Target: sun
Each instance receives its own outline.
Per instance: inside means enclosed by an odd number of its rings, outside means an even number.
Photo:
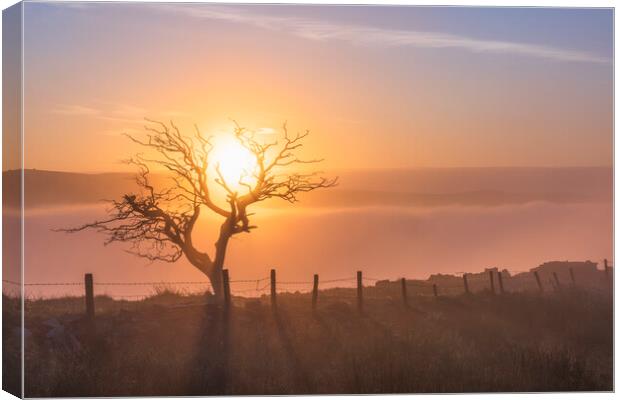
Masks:
[[[211,160],[210,162],[214,167],[218,167],[226,184],[231,190],[240,191],[248,188],[241,183],[250,184],[254,181],[253,177],[257,167],[256,157],[253,153],[239,143],[231,133],[214,138],[212,151],[210,155]]]

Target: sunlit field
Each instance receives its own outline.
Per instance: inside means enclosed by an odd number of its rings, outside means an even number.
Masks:
[[[486,293],[448,297],[415,297],[407,308],[397,299],[368,299],[361,315],[347,296],[320,301],[316,313],[311,312],[309,295],[281,295],[275,312],[267,299],[244,301],[237,298],[228,318],[216,309],[200,305],[186,305],[200,300],[164,293],[139,302],[123,302],[97,297],[97,319],[92,332],[83,317],[83,298],[27,302],[26,396],[88,396],[349,393],[414,393],[599,390],[612,390],[612,305],[608,294],[575,290],[543,295],[529,293],[494,295]],[[66,334],[48,335],[53,323],[65,327]],[[11,325],[4,324],[5,335],[12,331]]]

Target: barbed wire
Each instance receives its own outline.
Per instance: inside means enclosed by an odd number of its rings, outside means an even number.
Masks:
[[[339,282],[350,281],[354,281],[358,278],[354,277],[349,277],[351,278],[342,278],[326,280],[322,280],[321,283],[330,283]]]
[[[435,285],[439,291],[453,292],[465,289],[462,283],[456,281],[447,283],[401,278],[394,280],[371,277],[362,277],[362,282],[375,282],[374,286],[364,287],[373,290],[384,290],[392,288],[400,283],[401,279],[405,279],[405,287],[412,287],[420,289],[418,293],[429,292]],[[94,286],[100,287],[113,286],[147,286],[200,285],[212,290],[213,288],[209,281],[204,280],[200,281],[153,281],[131,282],[93,282]],[[261,294],[271,286],[270,277],[261,277],[263,278],[230,280],[229,284],[255,284],[255,287],[239,288],[231,288],[231,293],[235,294],[242,293],[252,293]],[[24,283],[8,279],[2,279],[3,283],[16,286],[33,287],[60,286],[83,287],[85,282],[38,282]],[[349,282],[353,283],[357,282],[357,276],[319,280],[321,290],[340,289],[352,289],[348,284],[344,287],[336,286],[328,287],[324,286],[335,283]],[[315,282],[309,280],[299,281],[276,281],[276,289],[284,288],[288,286],[311,285]],[[145,298],[159,294],[156,290],[154,293],[125,295],[104,293],[98,294],[118,298],[136,298],[141,297]],[[470,290],[481,289],[479,279],[469,281]],[[522,273],[530,273],[532,270],[508,270],[511,274]],[[191,291],[185,289],[184,295],[198,295],[205,292]],[[491,288],[489,281],[482,285],[487,289]],[[548,282],[543,283],[556,286],[550,277]],[[463,276],[453,275],[453,279],[459,279]],[[388,281],[384,284],[377,285],[378,281]],[[481,273],[466,273],[477,275]],[[261,282],[268,281],[261,286]],[[607,264],[612,267],[611,263]]]
[[[270,279],[269,277],[262,277],[264,278],[255,279],[251,279],[233,280],[228,281],[231,283],[253,283],[258,282],[256,283]]]
[[[94,282],[93,285],[106,286],[145,286],[164,285],[168,284],[169,285],[211,285],[211,283],[207,281],[153,281],[151,282]]]
[[[3,283],[7,283],[20,286],[73,286],[77,286],[84,285],[84,283],[82,282],[62,282],[40,283],[23,283],[2,279]]]
[[[93,282],[93,286],[145,286],[168,285],[207,285],[211,287],[210,281],[144,281],[142,282]],[[24,283],[23,286],[83,286],[84,282],[38,282],[36,283]],[[267,277],[256,279],[230,280],[229,284],[242,283],[257,283],[257,289],[247,289],[247,291],[254,290],[260,291],[265,289],[271,285],[270,281],[264,287],[258,287],[260,282],[271,279]],[[323,284],[342,282],[353,282],[357,281],[357,277],[350,277],[348,278],[339,278],[319,281]],[[277,281],[276,285],[306,285],[313,284],[313,281]],[[406,284],[412,286],[430,287],[434,283],[428,282],[406,280]],[[363,277],[362,280],[376,282],[383,280],[393,284],[399,280],[392,281],[387,278],[383,279],[370,277]],[[18,282],[3,279],[3,282],[21,286],[22,284]],[[441,284],[442,288],[460,287],[460,285],[450,285],[448,286]]]

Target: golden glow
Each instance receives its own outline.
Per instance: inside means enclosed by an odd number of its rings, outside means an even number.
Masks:
[[[229,188],[234,191],[244,192],[248,188],[241,183],[252,185],[255,181],[254,176],[257,167],[255,155],[239,143],[231,133],[214,138],[213,143],[213,148],[210,155],[210,163],[216,168],[218,168],[224,181]]]

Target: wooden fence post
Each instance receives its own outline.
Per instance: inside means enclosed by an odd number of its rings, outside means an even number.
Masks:
[[[543,292],[543,287],[539,276],[538,271],[535,271],[533,272],[538,286],[540,292]]]
[[[407,279],[403,278],[401,280],[401,287],[403,302],[404,306],[406,307],[408,306],[407,291],[407,285],[406,280]]]
[[[276,271],[275,269],[271,269],[270,274],[270,280],[271,292],[270,290],[271,296],[271,303],[272,307],[276,308],[276,294],[277,296],[276,289]]]
[[[93,279],[93,275],[90,273],[86,273],[84,277],[85,291],[86,314],[89,319],[94,319],[94,296]]]
[[[609,271],[608,260],[606,259],[604,259],[604,265],[605,277],[608,281],[609,279]]]
[[[363,290],[362,275],[362,271],[357,271],[357,301],[358,311],[362,313],[363,307]]]
[[[465,274],[464,272],[463,277],[464,289],[466,294],[470,294],[468,283],[467,276],[466,272]]]
[[[438,297],[438,289],[436,284],[433,284],[433,291],[434,297]]]
[[[318,294],[319,280],[319,276],[318,274],[314,274],[313,282],[312,301],[312,310],[315,311],[317,306]]]
[[[498,270],[498,281],[500,292],[500,294],[504,294],[505,293],[505,289],[504,288],[502,275],[501,271]]]
[[[226,311],[230,308],[231,298],[230,287],[229,272],[227,269],[223,269],[222,272],[222,281],[224,296],[224,305]]]
[[[491,294],[495,294],[495,288],[494,279],[493,270],[490,270],[489,273],[490,286]]]
[[[559,290],[561,287],[558,276],[556,272],[553,272],[553,276],[556,288],[556,290]]]
[[[573,269],[572,267],[570,268],[569,269],[570,277],[573,288],[574,287],[576,286],[576,282]]]

